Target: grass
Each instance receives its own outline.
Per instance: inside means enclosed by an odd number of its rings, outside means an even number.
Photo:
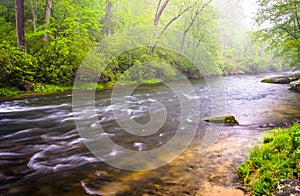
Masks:
[[[27,95],[44,94],[62,92],[69,91],[73,90],[73,86],[60,86],[54,85],[42,84],[38,83],[38,84],[33,85],[31,90],[29,91],[22,91],[20,90],[16,87],[4,87],[0,88],[0,97],[12,97],[25,95],[26,96]],[[105,88],[110,88],[114,85],[109,82],[105,84],[98,84],[95,86],[96,85],[92,83],[88,84],[85,84],[81,86],[80,85],[80,89],[85,90],[92,90],[96,89],[97,90],[102,90]]]
[[[71,91],[73,89],[79,90],[77,89],[82,90],[102,90],[107,87],[109,87],[109,85],[100,84],[90,83],[84,83],[86,84],[82,84],[72,87]]]
[[[37,84],[33,86],[33,88],[29,91],[22,91],[15,87],[4,87],[0,88],[0,97],[12,97],[21,95],[40,94],[53,93],[58,92],[62,92],[72,90],[72,87],[65,87],[53,85],[47,85]]]
[[[260,147],[257,146],[251,151],[250,156],[239,168],[238,166],[237,172],[242,180],[243,180],[244,184],[248,186],[253,196],[254,195],[270,195],[273,190],[275,189],[277,184],[280,179],[291,178],[300,178],[300,124],[296,123],[289,128],[283,129],[276,129],[277,133],[270,137],[264,137],[264,144]]]
[[[139,84],[152,85],[161,83],[163,81],[160,79],[150,79],[148,80],[131,80],[133,81],[125,80],[121,80],[117,82],[117,85],[130,85]]]
[[[72,90],[72,87],[68,86],[66,87],[62,86],[50,85],[46,85],[38,84],[33,87],[33,92],[38,93],[47,93],[58,92],[62,92],[70,90]]]
[[[2,87],[4,88],[0,88],[0,97],[10,97],[15,96],[26,93],[25,91],[20,91],[18,88],[14,87]]]

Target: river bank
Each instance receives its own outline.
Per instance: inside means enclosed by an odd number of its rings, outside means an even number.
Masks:
[[[18,99],[26,97],[44,95],[56,93],[68,92],[73,90],[73,86],[60,86],[56,85],[40,84],[34,84],[31,91],[25,91],[21,90],[16,87],[1,87],[0,90],[0,98],[7,98]],[[109,89],[113,88],[114,84],[110,82],[106,82],[108,83],[103,83],[95,85],[93,84],[88,85],[84,88],[87,90],[92,89],[100,90]],[[241,76],[246,75],[254,75],[268,73],[274,73],[276,72],[263,72],[261,73],[243,73],[233,74],[218,76],[219,77],[238,76],[237,75]],[[153,80],[149,80],[141,81],[142,84],[157,84],[161,82],[161,80],[155,79],[151,79]],[[206,78],[215,77],[217,76],[206,76]],[[137,82],[129,82],[129,84],[134,84]],[[276,73],[281,73],[283,71],[279,71]]]

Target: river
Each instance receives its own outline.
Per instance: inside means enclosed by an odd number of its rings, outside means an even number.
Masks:
[[[197,96],[190,99],[196,100],[200,108],[200,121],[196,123],[197,131],[192,142],[186,150],[172,162],[156,169],[145,171],[128,171],[116,168],[107,164],[89,151],[79,134],[75,126],[72,108],[72,92],[24,98],[15,100],[5,99],[0,100],[0,195],[83,195],[87,194],[110,195],[213,195],[213,191],[235,186],[236,180],[235,168],[244,161],[251,148],[262,140],[262,131],[274,127],[283,127],[300,120],[300,98],[299,93],[287,90],[287,85],[260,83],[265,76],[278,75],[278,73],[268,73],[258,75],[228,76],[223,78],[222,85],[217,78],[210,78],[210,86],[206,85],[205,80],[196,80],[192,81]],[[163,84],[143,85],[137,88],[130,96],[130,116],[139,123],[146,123],[149,118],[149,104],[157,102],[161,102],[166,107],[168,114],[166,122],[159,132],[143,138],[131,137],[121,129],[112,117],[111,90],[104,90],[96,92],[97,119],[111,140],[125,148],[137,151],[146,151],[160,147],[174,137],[180,114],[180,104],[176,95],[171,89]],[[213,112],[211,87],[225,96],[224,105],[224,113],[234,115],[239,122],[240,126],[212,126],[221,131],[212,141],[207,152],[202,154],[204,131],[210,125],[202,120],[209,117]],[[113,152],[109,156],[118,156],[118,152]]]

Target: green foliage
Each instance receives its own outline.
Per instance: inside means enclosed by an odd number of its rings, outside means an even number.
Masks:
[[[112,62],[109,66],[111,70],[111,74],[111,75],[116,76],[116,74],[112,74],[114,70],[112,67],[120,71],[120,77],[113,77],[109,76],[109,72],[106,70],[103,74],[102,78],[108,77],[110,81],[115,82],[118,80],[118,83],[122,83],[127,84],[139,82],[145,83],[145,82],[149,84],[153,82],[156,83],[159,81],[175,79],[178,79],[178,73],[176,69],[176,65],[172,65],[172,62],[177,62],[175,58],[179,59],[177,54],[171,51],[167,52],[165,49],[157,48],[155,52],[151,53],[146,52],[148,48],[142,47],[124,53],[112,61]]]
[[[256,21],[258,25],[267,27],[257,31],[254,37],[256,39],[269,44],[268,49],[275,51],[277,56],[281,56],[285,58],[292,66],[299,66],[300,60],[300,27],[299,23],[300,19],[299,10],[299,0],[276,0],[272,1],[264,0],[259,0],[258,3],[259,9],[256,16]]]
[[[148,47],[141,47],[123,53],[116,57],[110,60],[110,63],[106,66],[105,70],[99,70],[99,66],[94,66],[98,60],[91,60],[87,62],[85,68],[80,70],[80,76],[81,80],[88,83],[94,81],[98,76],[100,72],[101,74],[98,80],[99,83],[105,83],[109,82],[114,83],[118,82],[120,84],[130,84],[140,82],[144,83],[147,80],[150,84],[153,81],[165,81],[175,79],[181,79],[185,76],[189,78],[198,78],[202,76],[199,72],[198,68],[190,62],[185,58],[172,51],[160,48],[156,48],[155,52],[148,53]],[[89,57],[93,58],[91,54]]]
[[[272,137],[268,137],[264,139],[264,143],[262,147],[256,147],[251,151],[250,156],[237,170],[239,176],[243,179],[244,183],[248,185],[253,195],[269,195],[275,188],[279,180],[285,178],[292,178],[295,176],[299,178],[300,176],[300,169],[299,165],[300,161],[300,124],[295,123],[292,127],[287,129],[283,129]]]
[[[150,25],[149,21],[154,21],[157,5],[157,1],[115,1],[81,0],[74,1],[64,0],[53,1],[51,9],[50,23],[45,24],[45,8],[46,4],[44,0],[25,1],[25,26],[27,53],[19,52],[17,48],[15,28],[15,7],[13,1],[0,1],[0,65],[0,86],[17,87],[21,90],[38,90],[53,89],[46,85],[62,86],[71,86],[78,68],[92,48],[113,33],[136,27]],[[160,18],[159,24],[167,28],[173,28],[187,32],[189,37],[194,37],[189,41],[184,42],[183,31],[165,39],[160,35],[164,33],[161,27],[149,33],[149,38],[145,39],[151,41],[153,35],[153,44],[158,46],[157,42],[166,43],[183,43],[182,48],[193,56],[198,65],[194,65],[187,59],[171,50],[154,47],[150,53],[144,45],[123,53],[111,60],[105,70],[99,67],[100,62],[99,57],[91,58],[93,64],[80,72],[80,78],[88,83],[101,74],[98,83],[105,87],[104,83],[115,84],[122,76],[126,83],[143,82],[150,83],[158,81],[182,78],[184,76],[191,79],[200,78],[204,75],[225,74],[237,74],[247,72],[257,72],[269,70],[276,70],[281,68],[281,62],[272,61],[272,57],[260,52],[265,48],[251,43],[250,37],[246,32],[246,28],[241,21],[241,9],[238,1],[219,1],[224,12],[217,10],[216,5],[211,3],[206,5],[208,1],[190,1],[174,0],[168,4]],[[140,40],[139,34],[130,36],[118,37],[118,41],[107,43],[113,48],[117,49],[131,42],[130,38]],[[285,46],[287,51],[286,56],[293,56],[296,51],[289,45],[299,45],[299,40],[288,40]],[[198,16],[194,18],[197,8],[201,8]],[[215,68],[215,60],[217,63],[218,68]],[[199,72],[199,67],[204,68]]]
[[[0,88],[0,97],[9,97],[16,96],[20,94],[24,93],[24,91],[20,91],[18,88],[14,87],[6,87],[4,88]]]
[[[70,87],[66,87],[51,85],[46,85],[39,83],[35,85],[34,84],[33,90],[34,92],[39,93],[44,93],[61,92],[71,90],[72,90],[72,87],[68,86]]]
[[[33,82],[34,82],[34,78],[36,70],[37,70],[36,63],[36,59],[32,56],[28,54],[19,51],[17,48],[13,47],[8,44],[4,42],[5,43],[0,43],[0,79],[0,86],[6,86],[17,87],[21,90],[30,90]]]
[[[89,41],[79,36],[73,35],[75,36],[63,37],[58,37],[54,40],[50,39],[40,51],[36,53],[39,63],[40,71],[38,72],[39,82],[57,85],[67,86],[72,85],[75,75],[75,73],[86,53],[89,51],[91,44]]]
[[[273,137],[264,137],[264,141],[263,142],[264,144],[269,143],[272,141],[273,141]]]

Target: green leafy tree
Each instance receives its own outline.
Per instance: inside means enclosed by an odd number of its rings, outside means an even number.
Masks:
[[[299,67],[300,59],[300,0],[275,0],[271,1],[267,0],[259,0],[257,1],[259,8],[256,17],[257,24],[264,27],[255,34],[256,38],[260,40],[269,44],[269,48],[276,51],[277,56],[283,56],[289,61],[291,65]]]

